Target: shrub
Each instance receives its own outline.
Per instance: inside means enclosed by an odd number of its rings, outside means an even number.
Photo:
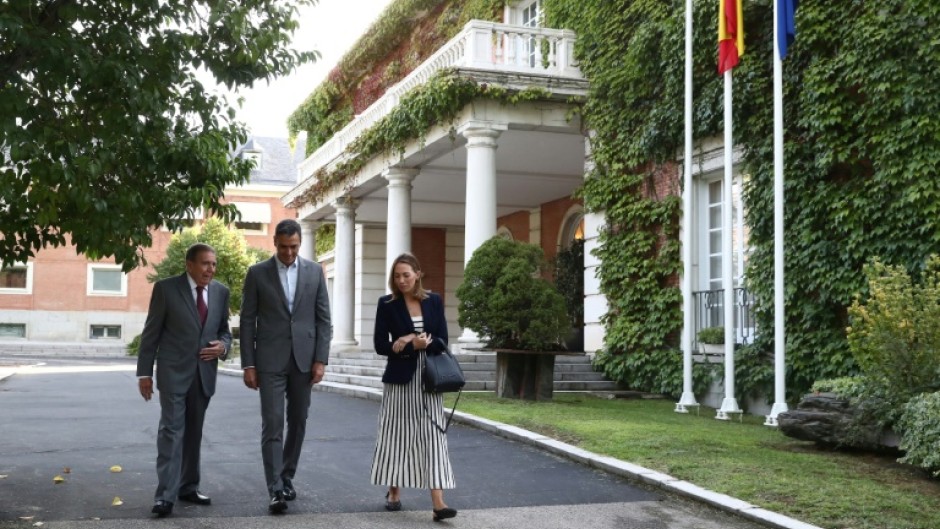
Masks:
[[[940,476],[940,392],[919,394],[912,399],[904,406],[904,410],[895,427],[902,436],[900,447],[907,454],[898,461],[921,467],[933,473],[934,476]]]
[[[857,297],[849,309],[852,325],[846,330],[849,345],[856,362],[864,373],[875,381],[881,381],[891,390],[906,399],[918,393],[940,389],[940,377],[937,370],[940,365],[940,258],[933,256],[927,261],[920,281],[916,281],[903,267],[887,265],[876,259],[865,267],[869,293],[864,303]]]
[[[138,356],[140,345],[142,335],[138,334],[128,343],[126,347],[126,351],[128,356]]]
[[[467,265],[463,282],[456,292],[458,298],[459,324],[476,332],[490,348],[536,350],[557,350],[563,348],[562,342],[570,327],[562,297],[540,273],[547,265],[540,247],[493,237],[476,250]]]
[[[724,345],[725,331],[723,327],[708,327],[700,330],[697,335],[698,342],[703,344]]]

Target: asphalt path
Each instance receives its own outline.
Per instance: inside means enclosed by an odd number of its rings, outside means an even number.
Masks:
[[[219,376],[217,392],[210,404],[204,429],[201,491],[213,497],[209,507],[177,503],[172,517],[154,521],[149,513],[156,484],[155,465],[159,400],[145,401],[139,396],[132,361],[5,359],[0,365],[28,364],[0,383],[0,527],[148,527],[157,524],[167,527],[408,527],[431,522],[431,503],[427,491],[404,490],[402,513],[384,513],[384,489],[369,484],[369,471],[375,435],[378,402],[314,391],[303,457],[294,483],[299,493],[285,516],[269,516],[260,453],[260,405],[257,393],[245,388],[238,377]],[[467,528],[525,526],[545,527],[700,528],[752,528],[758,526],[691,502],[667,496],[642,486],[471,427],[452,424],[448,438],[458,489],[444,492],[447,502],[461,512],[452,524]]]

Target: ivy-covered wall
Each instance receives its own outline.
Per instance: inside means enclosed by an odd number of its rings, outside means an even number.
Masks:
[[[913,268],[940,249],[940,42],[929,30],[940,26],[940,3],[933,0],[802,2],[796,14],[797,38],[784,65],[786,148],[786,303],[788,387],[792,395],[806,391],[814,380],[855,371],[846,343],[847,307],[865,285],[861,266],[872,257]],[[681,390],[681,364],[676,361],[681,320],[680,292],[674,278],[681,268],[677,231],[681,207],[678,196],[653,194],[658,179],[676,177],[665,169],[683,146],[684,0],[544,0],[547,26],[573,29],[578,35],[576,54],[592,88],[583,116],[596,135],[591,143],[597,168],[582,191],[588,209],[606,211],[610,227],[602,236],[600,280],[609,301],[606,353],[599,358],[607,373],[637,388],[678,394]],[[744,195],[752,249],[746,283],[759,299],[757,314],[761,335],[754,348],[767,354],[773,351],[772,1],[757,0],[743,3],[747,52],[734,72],[735,143],[744,149],[744,170],[752,177]],[[722,124],[722,81],[716,70],[717,1],[695,1],[694,131],[697,140],[720,135]]]
[[[294,137],[301,131],[307,131],[306,154],[311,154],[351,120],[384,94],[387,89],[405,77],[439,48],[459,32],[470,19],[500,21],[505,0],[399,0],[390,4],[376,22],[352,47],[350,52],[341,59],[322,84],[315,88],[302,105],[293,112],[288,121],[289,134]]]

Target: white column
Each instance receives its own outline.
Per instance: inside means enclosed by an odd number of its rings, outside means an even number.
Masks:
[[[298,220],[301,227],[301,244],[299,252],[299,256],[312,261],[316,261],[316,231],[320,224],[315,221],[305,220]]]
[[[692,293],[692,251],[693,185],[692,170],[693,128],[692,115],[693,93],[692,75],[693,71],[692,49],[693,33],[692,0],[686,0],[685,10],[685,46],[684,145],[683,188],[682,198],[683,210],[681,233],[683,270],[681,280],[681,288],[683,300],[683,327],[681,337],[681,347],[683,354],[683,393],[675,408],[677,413],[688,413],[688,408],[698,406],[693,390],[692,334],[694,326],[693,316],[694,312]]]
[[[717,420],[730,420],[729,414],[741,413],[735,395],[734,352],[736,338],[734,316],[734,295],[733,244],[732,238],[733,228],[733,180],[732,88],[732,74],[729,70],[724,73],[724,168],[722,204],[722,279],[724,294],[723,298],[724,332],[725,339],[724,350],[724,383],[725,395],[721,406],[716,415]]]
[[[465,203],[465,222],[464,261],[465,267],[476,249],[496,234],[497,203],[496,190],[496,159],[497,139],[506,126],[489,123],[470,122],[459,131],[467,140],[466,198]],[[478,343],[479,339],[473,331],[465,329],[458,341],[462,343]]]
[[[336,210],[336,216],[334,292],[332,319],[334,330],[332,346],[347,347],[357,345],[354,335],[355,283],[355,211],[358,205],[358,201],[348,197],[343,197],[336,200],[333,204]]]
[[[778,426],[777,418],[779,414],[788,411],[785,392],[785,346],[786,342],[785,327],[784,262],[784,148],[782,62],[778,43],[779,21],[777,10],[779,9],[778,2],[774,2],[774,77],[773,84],[774,106],[774,315],[775,401],[769,415],[766,416],[765,425],[774,427]]]
[[[389,271],[394,260],[402,253],[411,251],[412,209],[411,200],[412,182],[419,172],[417,169],[391,167],[382,174],[388,182],[386,255],[386,265],[385,270]]]

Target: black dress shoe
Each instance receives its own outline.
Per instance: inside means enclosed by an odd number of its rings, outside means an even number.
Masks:
[[[211,505],[211,498],[203,494],[198,491],[194,491],[186,494],[179,495],[180,500],[200,505]]]
[[[449,507],[447,507],[440,509],[433,509],[433,521],[441,521],[445,519],[454,518],[457,514],[457,510]]]
[[[172,513],[174,503],[163,500],[159,500],[155,502],[151,512],[155,514],[159,517],[163,517],[168,515]]]
[[[287,501],[292,501],[296,499],[297,495],[296,491],[293,486],[291,480],[286,478],[282,478],[283,486],[284,499]]]
[[[279,490],[274,492],[271,497],[269,505],[269,512],[273,514],[280,514],[287,510],[288,506],[283,492]]]

